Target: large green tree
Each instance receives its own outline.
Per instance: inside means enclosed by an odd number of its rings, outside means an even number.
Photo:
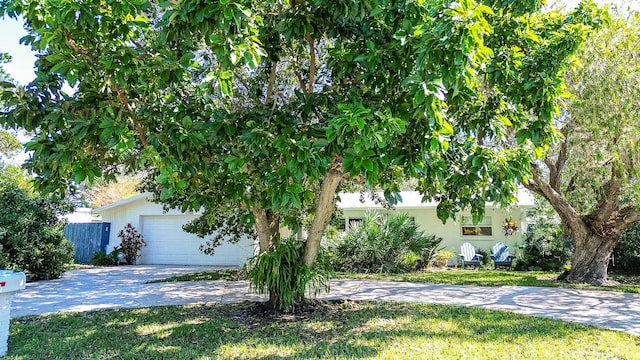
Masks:
[[[571,282],[584,282],[596,284],[608,283],[607,268],[611,254],[621,238],[622,232],[640,220],[640,166],[640,63],[638,59],[640,52],[640,15],[636,13],[625,17],[619,15],[605,28],[590,38],[578,57],[580,63],[568,76],[569,89],[573,94],[557,123],[565,139],[551,150],[542,162],[533,164],[533,178],[526,186],[546,198],[560,216],[566,233],[571,236],[575,250],[572,258],[571,269],[560,277]]]
[[[7,129],[0,122],[0,185],[14,184],[24,189],[31,189],[29,177],[23,169],[10,163],[9,159],[17,154],[20,149],[22,149],[22,145],[13,133]],[[12,79],[10,75],[3,68],[2,64],[7,63],[11,60],[10,54],[0,53],[0,90],[13,87],[11,83]],[[4,101],[0,98],[0,110],[4,105]]]
[[[336,190],[345,181],[384,189],[388,201],[398,200],[394,194],[403,178],[418,178],[417,187],[426,197],[440,201],[439,215],[443,220],[468,205],[476,216],[481,216],[485,201],[511,202],[517,179],[526,177],[531,156],[538,156],[555,135],[550,123],[558,111],[557,100],[563,89],[563,75],[571,57],[602,13],[586,2],[569,15],[540,11],[543,1],[500,1],[496,0],[334,1],[197,1],[0,1],[7,15],[24,17],[29,34],[24,40],[39,52],[37,79],[28,86],[4,94],[14,105],[0,117],[4,122],[36,132],[28,146],[34,154],[26,166],[38,175],[37,183],[53,192],[63,190],[78,182],[100,176],[112,179],[118,172],[149,171],[146,187],[156,193],[159,201],[188,210],[204,209],[204,214],[189,228],[203,235],[218,227],[225,236],[255,230],[261,254],[278,247],[281,225],[295,226],[301,212],[308,212],[311,218],[299,263],[310,269],[315,263],[323,233],[334,206]],[[273,306],[283,306],[277,288],[270,288]],[[76,89],[72,95],[61,90],[65,81]],[[515,134],[519,142],[515,146],[505,140]]]
[[[5,163],[3,158],[13,156],[23,146],[12,133],[6,130],[0,125],[0,210],[0,268],[24,271],[29,280],[60,278],[67,264],[74,262],[74,250],[72,244],[64,237],[62,216],[72,210],[71,205],[65,201],[55,200],[33,194],[29,176],[19,167]],[[4,71],[2,64],[11,60],[8,54],[0,53],[0,91],[12,87],[10,75]],[[0,110],[6,105],[0,98]]]
[[[7,131],[2,127],[0,127],[0,162],[2,159],[2,157],[11,155],[18,149],[22,146],[17,139],[12,134]],[[0,89],[13,86],[10,84],[11,78],[9,74],[3,68],[2,64],[9,62],[11,58],[8,53],[0,53]],[[4,106],[0,99],[0,107]]]

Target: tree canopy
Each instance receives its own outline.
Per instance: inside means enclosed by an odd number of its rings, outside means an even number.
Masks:
[[[2,0],[0,4],[6,15],[24,17],[29,34],[22,40],[39,52],[37,79],[26,87],[3,93],[12,106],[0,116],[3,122],[35,132],[27,147],[34,155],[27,163],[42,188],[60,192],[85,179],[112,178],[118,173],[147,170],[146,186],[164,203],[187,210],[206,209],[196,226],[203,234],[215,228],[233,228],[224,234],[255,229],[262,252],[278,242],[280,224],[296,225],[300,210],[312,213],[303,261],[312,266],[341,181],[385,189],[386,199],[393,203],[403,178],[418,178],[417,187],[427,199],[439,200],[438,215],[443,219],[468,206],[476,218],[482,215],[485,201],[513,202],[517,179],[527,178],[529,159],[540,156],[556,134],[550,125],[558,110],[558,98],[564,91],[563,76],[572,56],[592,28],[602,21],[602,13],[590,2],[584,2],[571,14],[541,11],[543,1],[462,0],[364,1],[164,1],[30,2]],[[61,90],[66,82],[76,90],[70,95]]]
[[[10,155],[22,146],[17,139],[3,128],[0,128],[0,156],[6,156]],[[11,79],[10,75],[3,68],[2,64],[9,62],[11,58],[8,54],[4,53],[0,53],[0,83],[2,83],[1,87],[3,88],[12,86],[9,82]],[[4,105],[0,100],[0,108]]]

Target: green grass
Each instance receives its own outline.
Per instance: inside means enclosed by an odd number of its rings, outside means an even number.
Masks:
[[[66,266],[66,270],[71,270],[88,269],[97,267],[95,265],[85,264],[77,264],[73,263],[75,264],[69,264]]]
[[[474,285],[481,286],[526,286],[549,287],[557,287],[630,292],[631,293],[640,293],[640,277],[636,276],[616,275],[609,275],[610,279],[618,281],[621,285],[595,286],[584,284],[572,284],[556,281],[558,273],[509,271],[499,270],[472,270],[452,269],[446,271],[409,273],[405,274],[375,274],[341,273],[337,274],[337,278],[366,279],[417,282],[440,284]]]
[[[185,274],[163,279],[154,280],[148,282],[151,283],[171,282],[190,281],[200,281],[223,280],[233,281],[240,280],[244,280],[245,276],[243,272],[236,269],[226,269],[224,270],[218,270]]]
[[[575,288],[597,290],[620,291],[634,293],[640,293],[640,276],[609,275],[611,279],[620,282],[620,285],[606,286],[593,286],[585,284],[571,284],[555,281],[559,273],[509,271],[501,270],[473,270],[449,269],[445,271],[421,272],[402,274],[384,274],[340,273],[336,274],[336,278],[367,279],[394,281],[402,281],[439,284],[473,285],[482,286],[527,286]],[[234,269],[228,269],[182,275],[155,281],[159,282],[182,281],[214,280],[239,280],[244,279],[244,275],[239,271]]]
[[[629,334],[554,320],[483,309],[435,305],[392,303],[346,302],[314,303],[303,312],[287,315],[259,315],[255,304],[207,305],[116,310],[17,318],[11,321],[9,354],[5,359],[262,359],[308,359],[312,358],[365,359],[640,359],[640,338]]]

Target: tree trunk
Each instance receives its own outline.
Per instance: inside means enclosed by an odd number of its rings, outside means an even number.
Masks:
[[[572,258],[571,269],[562,273],[558,279],[572,283],[586,283],[594,285],[606,285],[614,283],[608,280],[607,270],[610,257],[616,245],[619,241],[620,237],[603,237],[591,232],[583,236],[577,236],[573,238],[574,246],[574,253]]]
[[[260,254],[270,251],[276,244],[279,238],[279,224],[280,226],[279,217],[270,210],[263,209],[255,206],[252,210],[255,220],[254,227],[258,238],[259,250]],[[284,307],[281,295],[281,289],[274,285],[269,288],[269,299],[267,305],[269,308],[275,311],[280,311],[284,310]],[[278,271],[287,271],[284,269],[278,269]]]
[[[252,210],[255,220],[254,227],[258,238],[259,248],[259,252],[262,253],[269,250],[275,243],[279,235],[279,219],[272,211],[263,209],[255,206]]]
[[[333,212],[335,203],[335,196],[336,190],[341,181],[343,175],[341,171],[336,169],[332,170],[330,169],[327,173],[322,185],[319,199],[316,208],[315,215],[308,234],[303,259],[304,264],[310,268],[314,265],[321,244],[322,236]]]

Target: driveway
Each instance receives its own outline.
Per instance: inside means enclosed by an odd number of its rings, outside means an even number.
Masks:
[[[330,293],[318,295],[322,299],[338,299],[392,301],[472,306],[564,320],[593,325],[640,335],[640,294],[572,289],[509,286],[495,287],[463,286],[364,280],[333,280]],[[11,317],[59,312],[71,312],[113,308],[133,308],[166,305],[180,305],[200,303],[222,303],[265,300],[265,298],[249,292],[249,284],[245,281],[201,281],[147,284],[148,281],[178,275],[215,269],[215,267],[173,266],[126,266],[87,269],[68,271],[61,279],[28,283],[26,289],[16,293],[12,300]]]
[[[134,308],[164,305],[181,305],[202,302],[220,302],[227,281],[155,283],[149,284],[148,281],[190,273],[219,269],[220,267],[208,266],[142,266],[101,267],[67,271],[60,279],[28,283],[26,289],[16,293],[12,298],[11,317],[62,312],[73,312],[112,308]]]

